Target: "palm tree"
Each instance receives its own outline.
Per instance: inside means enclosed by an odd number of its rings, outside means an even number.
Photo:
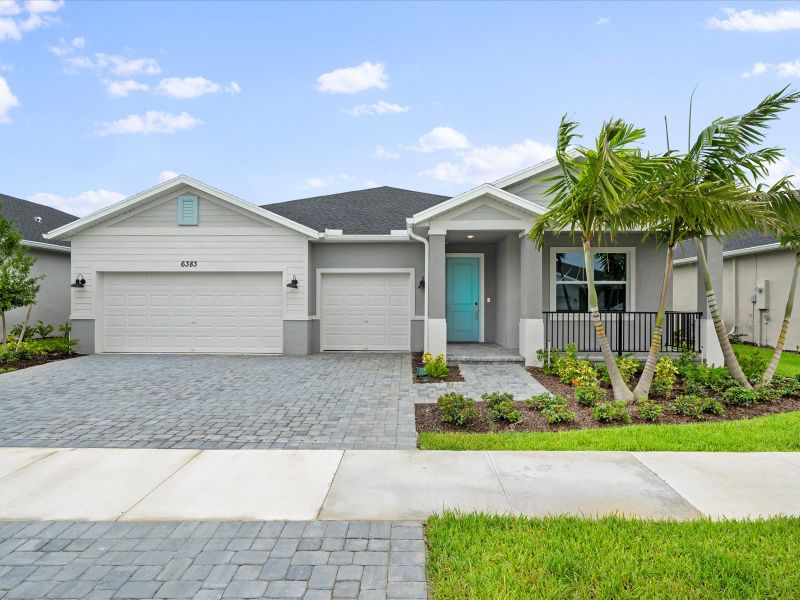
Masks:
[[[627,201],[629,195],[642,186],[655,162],[645,160],[634,144],[644,138],[646,132],[618,119],[604,122],[593,148],[579,147],[569,151],[578,136],[576,130],[579,124],[563,116],[558,129],[556,157],[562,173],[549,179],[553,184],[546,192],[553,198],[548,211],[539,218],[529,233],[529,238],[541,248],[544,243],[545,232],[568,230],[573,234],[578,233],[581,238],[587,275],[588,307],[616,399],[632,401],[635,397],[622,378],[601,320],[594,277],[592,241],[606,235],[613,237],[615,233],[630,226],[632,220],[638,219],[633,213],[637,205]]]
[[[782,246],[793,250],[795,254],[795,263],[782,324],[769,365],[762,378],[762,384],[769,384],[773,379],[783,351],[792,314],[800,267],[800,192],[790,186],[788,178],[783,178],[772,187],[768,194],[771,208],[779,223],[780,242]]]
[[[770,215],[764,203],[754,202],[749,189],[729,182],[719,181],[707,181],[698,183],[697,163],[687,156],[668,152],[657,165],[650,180],[637,194],[633,201],[642,204],[641,212],[646,229],[667,247],[660,299],[648,354],[642,374],[634,391],[635,398],[648,398],[660,350],[671,281],[675,247],[681,243],[703,235],[711,235],[718,238],[725,234],[736,231],[755,228]]]
[[[768,96],[749,112],[736,117],[716,119],[701,132],[687,154],[687,159],[696,162],[698,182],[720,181],[752,188],[757,180],[768,175],[769,167],[783,157],[781,149],[773,147],[752,149],[764,140],[771,123],[779,118],[780,114],[800,100],[800,92],[789,91],[788,87]],[[743,372],[729,340],[724,322],[720,313],[700,235],[694,239],[698,257],[698,267],[702,269],[708,306],[727,367],[736,381],[748,389],[752,387]],[[763,231],[771,226],[769,222],[763,222],[756,228]]]

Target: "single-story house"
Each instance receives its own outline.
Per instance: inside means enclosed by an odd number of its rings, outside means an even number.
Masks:
[[[85,280],[85,287],[71,289],[73,333],[82,352],[204,352],[304,354],[348,350],[447,352],[449,342],[491,342],[517,350],[529,365],[535,363],[537,350],[574,341],[586,352],[597,350],[586,312],[586,279],[579,242],[566,232],[551,232],[541,250],[525,238],[534,220],[546,211],[548,202],[541,178],[556,172],[554,159],[452,197],[383,187],[258,206],[182,175],[48,233],[48,239],[72,242],[72,277]],[[637,232],[628,232],[599,248],[593,265],[613,345],[618,352],[640,350],[658,302],[666,250]],[[694,312],[670,321],[674,344],[680,335],[700,348],[702,324]]]
[[[774,346],[781,328],[795,262],[795,253],[789,249],[783,248],[775,237],[756,233],[748,233],[723,239],[723,252],[722,287],[724,300],[721,310],[727,328],[743,335],[745,340],[760,345]],[[685,245],[676,255],[674,266],[675,290],[693,291],[697,285],[696,251],[693,245]],[[787,349],[800,350],[800,309],[796,308],[790,324],[786,344]],[[676,294],[673,302],[677,310],[686,309],[690,304],[686,301],[692,294]]]
[[[36,303],[32,310],[30,322],[34,323],[39,320],[56,326],[70,320],[70,243],[64,240],[46,240],[42,235],[55,228],[60,227],[77,219],[75,216],[44,205],[6,195],[0,194],[0,213],[6,219],[13,222],[14,226],[23,236],[22,244],[26,247],[29,254],[38,258],[32,270],[34,275],[44,275]],[[9,328],[24,321],[27,311],[26,307],[11,311],[6,315]]]

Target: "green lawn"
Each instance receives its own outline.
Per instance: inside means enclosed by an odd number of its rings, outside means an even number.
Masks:
[[[757,521],[693,521],[684,523],[631,520],[615,517],[587,520],[570,517],[553,517],[542,519],[445,514],[429,519],[426,530],[429,549],[428,574],[434,600],[529,600],[544,599],[639,600],[737,600],[798,598],[800,587],[800,571],[797,567],[797,557],[800,552],[800,519],[780,518]]]
[[[789,352],[783,351],[776,374],[789,376],[800,375],[800,354],[793,352]],[[745,344],[732,344],[737,354],[745,355],[758,353],[763,355],[768,363],[771,359],[774,349],[766,347],[758,347]]]
[[[765,451],[800,451],[800,412],[791,412],[744,420],[689,424],[645,425],[552,432],[531,432],[484,434],[458,433],[419,433],[419,448],[430,450],[608,450],[631,451],[733,451],[742,452]]]

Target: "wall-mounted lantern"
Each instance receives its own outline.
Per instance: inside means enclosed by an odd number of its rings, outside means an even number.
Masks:
[[[425,280],[424,275],[419,282],[419,283],[417,287],[418,289],[423,290],[425,289]]]
[[[86,283],[86,281],[83,276],[82,274],[78,274],[78,275],[75,280],[75,282],[70,285],[70,287],[75,288],[84,288]]]
[[[298,281],[295,274],[293,277],[291,281],[286,285],[287,288],[298,289]]]

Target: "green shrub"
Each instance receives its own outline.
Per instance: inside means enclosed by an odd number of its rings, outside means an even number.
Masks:
[[[446,377],[449,373],[449,368],[443,354],[440,354],[435,357],[429,359],[424,365],[426,374],[430,377],[441,379]]]
[[[681,378],[686,379],[698,364],[697,359],[697,353],[692,348],[687,345],[683,345],[681,349],[679,358],[674,363]]]
[[[536,351],[537,359],[541,364],[541,368],[544,373],[550,375],[558,375],[558,371],[557,364],[560,358],[560,352],[555,349],[551,349],[548,357],[548,351],[545,349],[541,349]]]
[[[59,333],[61,333],[63,338],[69,338],[72,330],[72,324],[68,321],[59,325],[58,328]]]
[[[637,401],[637,410],[640,417],[644,420],[652,422],[658,421],[663,415],[663,407],[651,400],[647,399],[641,399]]]
[[[565,405],[551,405],[553,406],[546,407],[541,410],[541,414],[546,418],[549,424],[565,423],[574,422],[576,417],[576,413],[567,409]]]
[[[768,360],[765,354],[758,352],[746,352],[735,351],[739,363],[747,379],[752,383],[756,383],[761,381],[768,366]]]
[[[729,388],[722,393],[722,399],[725,404],[735,406],[741,406],[750,407],[760,400],[759,394],[754,390],[751,391],[739,386],[735,386]]]
[[[677,376],[678,371],[673,362],[669,357],[665,356],[660,359],[656,365],[653,380],[651,386],[651,393],[657,396],[668,398],[672,393]]]
[[[631,423],[631,416],[624,400],[599,403],[594,409],[593,413],[595,420],[602,422],[613,422],[618,421],[627,423]]]
[[[54,330],[54,326],[49,324],[45,324],[43,321],[39,320],[32,328],[35,334],[41,339],[47,338]]]
[[[677,414],[690,417],[700,421],[705,419],[704,413],[708,413],[720,415],[724,413],[724,408],[721,403],[711,398],[704,398],[694,395],[681,395],[674,400],[671,405],[672,410]]]
[[[776,376],[773,378],[772,385],[779,390],[779,392],[782,397],[791,397],[800,398],[800,375],[794,377]]]
[[[494,394],[485,394],[481,397],[487,401],[488,411],[488,418],[491,424],[497,421],[505,421],[511,423],[516,423],[522,420],[522,414],[515,406],[513,402],[513,395],[509,394],[492,393]]]
[[[726,367],[708,367],[704,365],[701,365],[705,378],[706,383],[708,387],[718,393],[722,393],[727,389],[733,386],[738,385],[731,376],[730,373]]]
[[[0,367],[0,374],[12,372],[18,370],[14,367]]]
[[[14,341],[18,340],[23,328],[23,324],[19,323],[12,328],[9,333],[9,341]],[[25,335],[23,339],[26,340],[30,339],[33,335],[33,331],[30,326],[25,329]]]
[[[593,406],[605,399],[607,393],[600,386],[596,384],[578,386],[575,390],[575,400],[582,405]]]
[[[544,392],[534,396],[524,401],[527,407],[537,410],[541,410],[559,405],[562,406],[566,405],[567,399],[561,396],[554,395],[549,392]]]
[[[493,393],[485,393],[480,396],[487,404],[490,409],[494,406],[502,402],[513,402],[514,398],[513,394],[509,393],[491,392]]]
[[[766,385],[761,385],[754,390],[757,396],[757,402],[773,402],[779,400],[782,396],[782,390],[778,387],[768,384]]]
[[[626,385],[630,383],[637,374],[641,371],[642,365],[640,361],[633,357],[629,356],[616,357],[616,362],[622,378]]]
[[[457,393],[451,392],[438,397],[437,404],[439,408],[441,421],[445,423],[454,423],[461,426],[465,425],[470,419],[475,417],[479,414],[475,400]]]

